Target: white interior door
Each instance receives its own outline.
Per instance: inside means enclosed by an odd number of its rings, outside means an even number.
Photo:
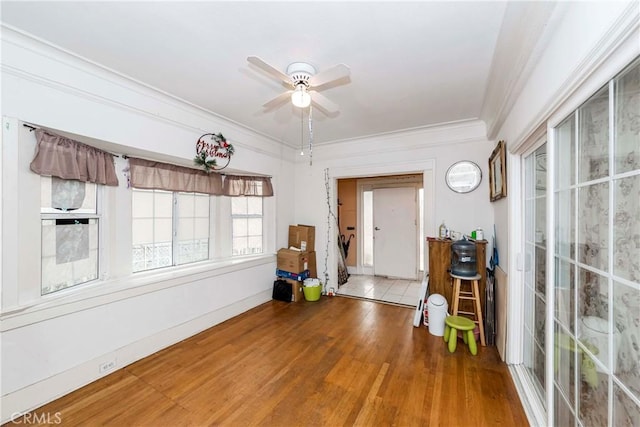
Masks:
[[[384,276],[415,280],[417,276],[417,246],[416,189],[412,187],[397,187],[373,189],[374,263],[374,274]]]

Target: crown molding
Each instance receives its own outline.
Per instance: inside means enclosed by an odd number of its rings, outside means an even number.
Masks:
[[[21,50],[18,60],[7,62],[5,47],[0,68],[2,73],[65,93],[69,95],[112,107],[168,124],[198,134],[209,132],[212,126],[231,128],[224,133],[232,136],[236,147],[248,149],[273,158],[281,159],[284,149],[292,157],[295,149],[281,141],[213,112],[99,64],[30,34],[0,22],[2,42]],[[37,58],[41,61],[49,61],[107,85],[115,90],[98,92],[90,87],[70,84],[44,70],[38,71],[23,65],[23,61],[29,61],[26,55]],[[114,93],[122,91],[137,99],[135,103],[118,98]]]
[[[406,130],[343,140],[320,144],[314,148],[314,161],[323,161],[342,158],[354,155],[388,155],[391,146],[394,153],[400,153],[441,146],[451,147],[460,144],[480,142],[486,142],[486,127],[482,120],[473,119]],[[308,156],[298,156],[298,163],[308,161]]]

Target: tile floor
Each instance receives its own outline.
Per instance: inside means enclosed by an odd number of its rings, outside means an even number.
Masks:
[[[400,279],[390,279],[385,277],[361,275],[351,275],[347,283],[343,285],[338,289],[337,294],[342,295],[372,299],[415,307],[418,301],[421,287],[421,281],[406,280]]]

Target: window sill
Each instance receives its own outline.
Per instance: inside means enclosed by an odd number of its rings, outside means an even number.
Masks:
[[[169,269],[160,269],[136,273],[129,276],[115,279],[102,280],[77,288],[72,288],[44,297],[37,303],[20,307],[11,308],[0,314],[0,331],[3,332],[71,313],[161,290],[241,270],[274,262],[275,254],[263,254],[261,255],[233,258],[229,258],[224,260],[203,262],[195,265],[181,266]]]

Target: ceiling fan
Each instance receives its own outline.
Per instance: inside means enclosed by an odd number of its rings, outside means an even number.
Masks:
[[[288,66],[285,73],[267,63],[260,58],[255,56],[248,56],[247,61],[264,71],[280,80],[292,88],[262,105],[267,109],[275,107],[291,99],[294,106],[301,108],[306,108],[312,103],[327,114],[337,113],[339,107],[323,95],[318,92],[321,90],[326,89],[328,84],[343,79],[347,79],[351,73],[349,67],[344,64],[339,64],[318,73],[312,65],[302,62],[294,62]]]

